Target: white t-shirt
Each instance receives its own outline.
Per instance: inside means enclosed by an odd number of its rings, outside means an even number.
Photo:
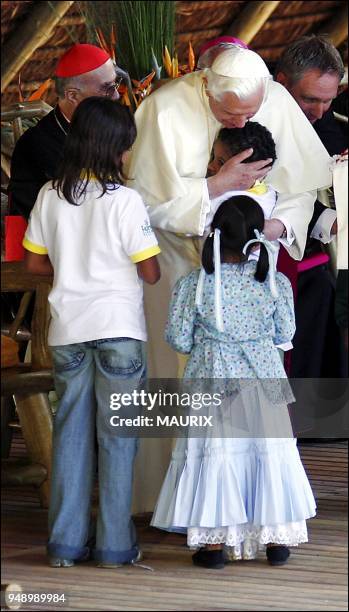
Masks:
[[[23,243],[26,249],[38,254],[48,254],[54,270],[54,281],[49,297],[52,318],[49,329],[48,344],[52,346],[64,345],[99,339],[118,337],[128,337],[146,341],[146,330],[143,303],[143,284],[137,273],[136,263],[146,260],[160,252],[144,203],[136,191],[119,185],[99,198],[102,192],[100,184],[93,180],[88,185],[86,194],[80,205],[76,206],[59,197],[51,182],[45,184],[40,191],[31,215]]]
[[[251,190],[229,191],[211,200],[210,211],[206,218],[205,229],[208,230],[212,222],[213,218],[219,207],[222,203],[231,197],[242,195],[250,197],[256,201],[262,207],[265,219],[270,219],[276,204],[277,196],[276,191],[269,185],[265,185],[264,182],[261,186],[266,190],[261,189],[261,193],[257,193],[253,191],[253,187]]]
[[[265,219],[270,219],[276,204],[277,196],[277,192],[270,186],[268,186],[264,183],[260,183],[260,193],[252,187],[250,190],[230,191],[223,194],[214,199],[211,200],[211,206],[209,214],[207,216],[205,225],[206,235],[209,233],[212,220],[220,205],[231,197],[242,195],[250,197],[256,201],[261,207],[263,211]],[[258,260],[259,256],[259,249],[250,253],[249,260],[253,259]],[[279,246],[279,242],[275,241],[275,245]]]

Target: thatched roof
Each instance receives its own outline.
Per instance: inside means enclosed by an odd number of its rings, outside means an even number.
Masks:
[[[228,33],[235,36],[234,28],[235,24],[240,27],[241,16],[248,10],[253,10],[261,5],[276,5],[267,7],[271,14],[253,35],[249,43],[250,47],[259,53],[268,62],[274,62],[287,44],[305,34],[330,31],[342,28],[336,43],[345,61],[347,61],[347,43],[344,23],[347,1],[307,1],[255,2],[233,1],[184,1],[176,2],[176,46],[180,61],[187,62],[188,41],[191,41],[196,54],[203,43],[221,34]],[[5,62],[17,53],[20,58],[22,50],[19,34],[22,27],[31,26],[35,33],[35,14],[39,6],[68,5],[63,9],[66,11],[58,21],[45,41],[29,55],[24,64],[20,69],[22,86],[25,95],[36,89],[40,84],[52,75],[58,58],[75,42],[86,42],[86,32],[85,21],[81,11],[81,2],[66,3],[62,2],[34,2],[30,0],[21,1],[1,1],[2,21],[2,44]],[[3,103],[18,101],[18,71],[6,86],[3,92]],[[52,102],[54,95],[52,88],[48,93],[47,101]]]

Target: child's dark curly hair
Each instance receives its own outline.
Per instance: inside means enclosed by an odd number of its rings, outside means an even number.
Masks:
[[[276,158],[276,150],[275,143],[271,134],[267,128],[257,122],[248,121],[243,128],[234,128],[232,129],[224,128],[219,132],[218,139],[229,147],[232,157],[246,149],[253,148],[253,154],[242,162],[247,163],[263,160],[270,158],[274,162]]]

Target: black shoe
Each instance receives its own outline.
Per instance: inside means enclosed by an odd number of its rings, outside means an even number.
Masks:
[[[201,548],[199,551],[192,555],[192,558],[194,565],[211,569],[220,569],[224,568],[225,563],[224,561],[223,550],[212,550]]]
[[[290,552],[287,546],[281,545],[271,546],[266,548],[266,555],[269,562],[272,566],[277,566],[284,565],[287,561],[290,555]]]

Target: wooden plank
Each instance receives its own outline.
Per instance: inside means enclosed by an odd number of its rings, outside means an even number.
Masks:
[[[263,550],[256,561],[231,563],[221,571],[196,569],[191,562],[191,552],[187,549],[185,536],[163,532],[148,526],[149,515],[135,517],[145,563],[153,567],[154,573],[130,566],[116,570],[96,569],[91,561],[62,571],[50,568],[46,565],[45,547],[46,535],[46,512],[42,509],[26,507],[25,500],[16,500],[14,496],[5,504],[5,561],[2,579],[20,582],[23,587],[54,591],[63,589],[70,598],[66,610],[212,610],[269,610],[296,611],[303,610],[336,611],[347,610],[347,533],[346,516],[347,494],[344,482],[348,448],[338,445],[325,449],[320,445],[306,448],[306,454],[311,458],[310,479],[321,478],[327,494],[319,503],[320,509],[319,515],[309,521],[309,542],[293,550],[288,565],[278,568],[268,566]],[[336,461],[332,461],[333,469],[326,469],[326,462],[318,465],[316,457],[323,458],[327,456],[336,456]],[[332,479],[339,465],[343,470],[343,478]]]
[[[348,6],[347,2],[343,2],[343,8],[334,15],[332,19],[323,25],[319,32],[327,35],[333,44],[337,47],[348,38]]]
[[[3,93],[6,87],[16,75],[24,64],[28,61],[35,50],[46,42],[51,36],[54,29],[61,19],[73,4],[72,0],[71,1],[40,2],[34,3],[29,15],[21,25],[19,25],[11,36],[10,40],[5,45],[3,51],[3,60],[1,71],[1,93]]]
[[[233,36],[242,39],[247,45],[251,42],[264,25],[280,3],[279,1],[249,1],[246,5],[225,31],[224,34]]]

